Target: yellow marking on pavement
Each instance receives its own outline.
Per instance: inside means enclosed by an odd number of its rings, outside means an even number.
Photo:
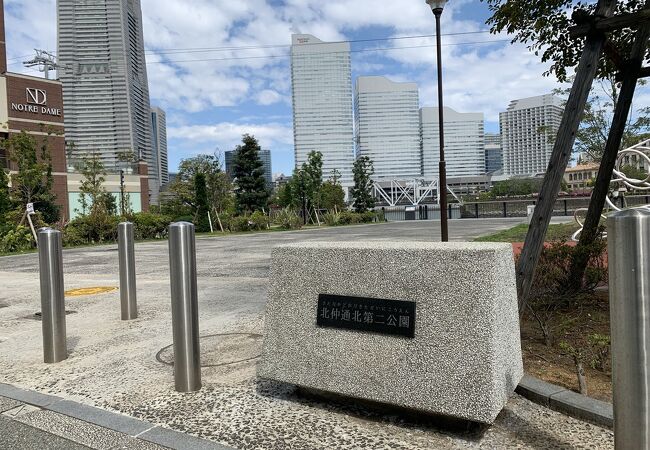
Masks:
[[[73,289],[65,291],[65,297],[71,297],[88,295],[92,295],[110,292],[117,290],[119,288],[112,286],[100,286],[96,287],[92,287]]]

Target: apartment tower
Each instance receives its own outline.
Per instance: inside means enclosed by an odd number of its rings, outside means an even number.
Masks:
[[[551,94],[512,100],[506,112],[500,112],[500,124],[503,154],[503,173],[510,176],[521,175],[532,176],[546,172],[553,146],[553,141],[558,131],[563,111],[561,99]]]

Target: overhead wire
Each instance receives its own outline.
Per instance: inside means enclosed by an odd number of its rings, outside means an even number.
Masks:
[[[212,52],[219,51],[242,50],[277,48],[290,48],[291,44],[269,44],[267,45],[233,46],[207,47],[199,47],[177,48],[154,50],[145,50],[145,54],[150,53],[158,54],[179,53]],[[341,43],[358,43],[382,41],[387,41],[424,38],[430,38],[435,37],[435,34],[426,34],[424,35],[415,35],[399,36],[380,38],[355,39],[335,41],[319,42],[300,44],[303,46],[313,46],[334,44]],[[454,36],[489,33],[489,30],[477,30],[477,31],[446,33],[441,34],[441,36]]]
[[[212,47],[194,47],[145,51],[145,56],[162,55],[218,52],[233,51],[259,50],[277,48],[291,48],[291,45],[281,44],[271,45],[232,46]],[[226,61],[267,59],[288,58],[290,53],[282,53],[284,54],[245,56],[234,56],[218,58],[183,59],[177,60],[165,58],[160,61],[147,61],[146,64],[163,64],[186,63],[217,61]],[[301,44],[301,46],[320,45],[326,45],[336,43],[361,43],[385,41],[397,41],[401,40],[431,38],[436,36],[433,34],[398,36],[379,38],[355,39]],[[400,50],[435,47],[436,43],[410,46],[366,48],[349,50],[350,53],[359,53]],[[446,43],[441,46],[477,45],[510,42],[510,39],[494,39],[478,41]],[[446,33],[440,36],[455,36],[490,33],[488,29],[464,32]],[[318,55],[342,53],[347,53],[348,49],[341,51],[323,52]],[[26,55],[12,58],[7,61],[18,60],[31,55]],[[15,65],[22,64],[22,61],[14,61],[7,65]]]
[[[147,64],[156,64],[179,63],[196,62],[219,61],[262,59],[287,58],[291,55],[287,53],[285,54],[273,55],[244,56],[240,57],[208,58],[181,60],[167,59],[159,61],[147,61]],[[409,49],[422,48],[428,48],[435,47],[435,44],[428,44],[424,45],[394,47],[372,48],[326,52],[318,53],[318,55],[323,55],[343,53],[356,53],[382,51],[388,51]],[[474,45],[498,43],[501,42],[510,42],[510,39],[498,39],[496,40],[466,42],[442,44],[442,46]]]

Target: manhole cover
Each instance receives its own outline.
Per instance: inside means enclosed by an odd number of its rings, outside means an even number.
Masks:
[[[262,335],[251,333],[226,333],[222,334],[207,335],[200,337],[201,367],[214,367],[238,363],[252,360],[257,358],[261,355],[262,341]],[[173,345],[169,345],[158,352],[155,358],[160,362],[169,365],[173,365],[174,356],[173,353]]]
[[[33,319],[38,321],[42,320],[42,312],[38,311],[31,316],[27,316],[27,318]],[[71,310],[66,310],[65,313],[66,315],[75,314],[77,313],[77,311]]]
[[[91,287],[74,289],[68,290],[64,293],[66,297],[73,297],[78,296],[93,295],[115,291],[119,288],[112,286],[100,286],[96,287]]]

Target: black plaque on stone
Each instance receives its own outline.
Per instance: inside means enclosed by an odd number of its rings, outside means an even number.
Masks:
[[[328,327],[395,335],[414,338],[416,310],[416,302],[361,297],[324,294],[319,294],[317,314],[317,325],[321,327]]]

